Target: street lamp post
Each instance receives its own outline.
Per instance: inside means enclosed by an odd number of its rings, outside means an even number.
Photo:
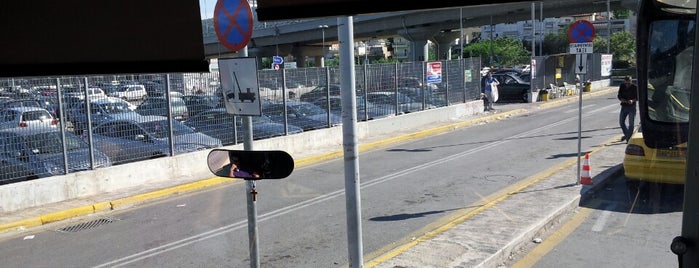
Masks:
[[[321,28],[322,34],[322,52],[321,63],[321,67],[325,67],[325,63],[324,62],[326,54],[325,51],[325,33],[324,35],[325,29],[329,27],[328,25],[320,25],[317,27]]]

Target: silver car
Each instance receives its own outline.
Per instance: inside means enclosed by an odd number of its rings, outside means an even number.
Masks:
[[[0,111],[0,128],[12,128],[19,127],[23,128],[40,127],[51,127],[56,128],[58,124],[57,121],[49,111],[43,108],[37,107],[12,107]]]
[[[140,116],[139,114],[133,111],[132,104],[122,99],[111,97],[90,99],[90,110],[91,122],[93,126],[97,125],[104,122],[119,118],[135,116]],[[82,131],[87,129],[87,111],[86,104],[84,101],[77,104],[71,109],[69,111],[69,121],[72,123],[75,133],[79,135]]]
[[[108,155],[114,164],[123,163],[166,156],[170,155],[169,134],[169,120],[163,116],[132,116],[104,122],[93,128],[92,138],[95,147]],[[178,154],[220,147],[222,143],[220,140],[198,132],[176,120],[172,120],[172,126],[174,150],[174,154]]]
[[[75,135],[69,132],[65,131],[65,149],[60,128],[52,127],[37,127],[28,128],[13,128],[0,130],[0,160],[10,166],[20,167],[16,175],[33,178],[39,178],[66,174],[66,166],[64,160],[64,148],[67,154],[67,163],[68,173],[102,167],[111,166],[111,161],[105,154],[97,150],[93,151],[94,157],[94,163],[90,164],[90,150],[89,145]]]

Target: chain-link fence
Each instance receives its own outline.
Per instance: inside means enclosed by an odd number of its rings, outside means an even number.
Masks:
[[[205,73],[152,74],[46,78],[13,78],[0,80],[0,184],[57,175],[219,147],[243,142],[242,118],[229,114],[225,109],[218,72]],[[365,65],[355,66],[356,105],[358,121],[365,121],[470,101],[480,96],[480,58],[442,61],[441,83],[426,83],[425,62]],[[341,123],[341,88],[339,67],[258,70],[262,116],[253,118],[253,139],[262,139],[332,127]]]

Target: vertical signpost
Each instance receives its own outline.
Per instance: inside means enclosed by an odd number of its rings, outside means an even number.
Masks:
[[[578,123],[579,127],[578,132],[578,150],[577,175],[576,184],[580,184],[580,169],[581,147],[582,109],[582,89],[578,87],[578,83],[584,81],[584,76],[587,72],[587,62],[588,54],[593,53],[593,41],[595,37],[595,29],[593,24],[585,20],[578,20],[571,25],[568,31],[568,36],[570,44],[570,54],[574,54],[576,59],[575,68],[576,77],[579,77],[576,82],[577,91],[579,96],[579,114]]]
[[[257,83],[256,66],[250,75],[254,75],[254,80],[246,77],[238,77],[237,71],[249,70],[250,65],[242,61],[230,61],[230,64],[226,64],[227,70],[221,69],[221,61],[219,61],[219,73],[229,81],[224,87],[228,87],[227,94],[222,97],[227,98],[226,107],[229,113],[239,113],[243,115],[243,125],[245,133],[244,147],[245,151],[252,151],[252,142],[253,138],[251,113],[259,115],[259,89]],[[247,45],[251,39],[253,27],[253,15],[248,0],[217,0],[214,12],[214,24],[218,40],[227,48],[233,51],[238,51],[239,57],[247,57]],[[255,268],[260,266],[259,254],[256,199],[256,186],[254,180],[246,180],[247,190],[246,196],[247,202],[250,260],[250,267]],[[240,83],[241,78],[249,79],[248,83]],[[254,104],[243,104],[247,100]],[[241,90],[241,86],[245,86],[245,91]],[[234,89],[238,89],[237,93]]]

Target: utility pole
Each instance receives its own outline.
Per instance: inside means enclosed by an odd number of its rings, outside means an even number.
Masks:
[[[325,58],[326,54],[325,47],[325,29],[326,29],[330,26],[326,25],[319,25],[318,27],[321,29],[322,33],[322,52],[321,63],[321,67],[325,67]]]

